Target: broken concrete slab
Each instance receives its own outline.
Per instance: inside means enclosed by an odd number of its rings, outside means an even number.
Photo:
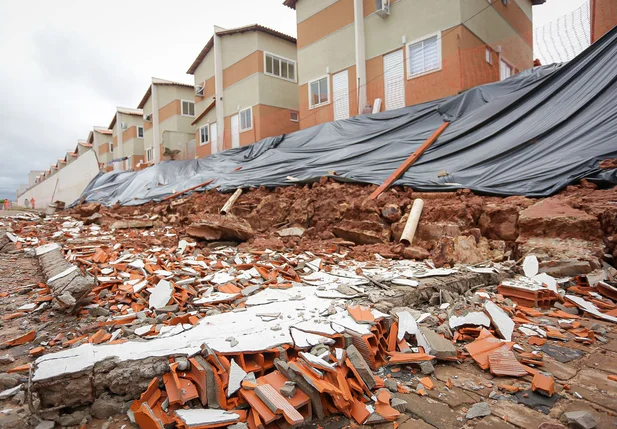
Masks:
[[[368,220],[357,221],[353,220],[344,220],[332,228],[332,232],[336,236],[360,245],[366,245],[389,242],[390,238],[390,228],[386,225],[381,224],[377,222]]]
[[[154,226],[154,222],[150,220],[138,219],[134,219],[130,220],[119,220],[110,225],[110,229],[122,229],[143,228],[150,228]]]
[[[53,296],[59,303],[61,308],[70,310],[83,298],[91,291],[95,284],[94,278],[90,276],[84,276],[78,268],[66,261],[61,249],[57,247],[55,248],[41,248],[35,253],[40,254],[39,259],[40,264],[46,279]],[[61,300],[58,298],[65,297]]]
[[[425,352],[439,359],[445,359],[457,356],[457,350],[453,343],[439,335],[434,331],[426,327],[420,327],[419,330],[426,342],[427,348]]]
[[[487,301],[484,306],[485,311],[487,312],[492,321],[493,325],[496,329],[499,334],[507,341],[511,341],[515,325],[514,321],[509,317],[507,313],[491,301]]]
[[[460,428],[466,423],[458,419],[458,414],[445,404],[413,394],[397,394],[396,397],[403,400],[407,403],[406,411],[415,417],[437,428]]]

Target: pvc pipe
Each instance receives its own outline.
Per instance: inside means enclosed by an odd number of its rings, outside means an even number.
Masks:
[[[424,203],[422,199],[415,199],[411,208],[409,216],[400,239],[401,243],[407,246],[411,245],[413,241],[422,210],[423,210]]]
[[[242,189],[238,188],[231,197],[230,197],[221,210],[220,213],[224,215],[228,214],[231,210],[232,206],[242,193]]]

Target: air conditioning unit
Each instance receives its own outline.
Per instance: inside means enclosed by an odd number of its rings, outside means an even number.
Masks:
[[[128,126],[126,123],[122,122],[120,124],[120,128],[124,130],[125,130],[129,127]]]
[[[144,121],[152,122],[152,114],[144,114],[143,117]]]
[[[390,0],[375,0],[376,4],[376,12],[381,18],[385,18],[389,16],[390,14]]]
[[[204,97],[204,87],[200,85],[196,85],[198,86],[195,86],[195,92],[196,96]]]

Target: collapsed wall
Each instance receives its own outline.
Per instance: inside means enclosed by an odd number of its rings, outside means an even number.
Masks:
[[[375,200],[368,198],[375,186],[337,183],[325,178],[311,185],[250,190],[239,197],[227,219],[236,219],[239,230],[220,239],[242,242],[241,248],[314,250],[335,246],[345,246],[354,258],[371,259],[376,252],[385,257],[416,259],[432,258],[436,266],[451,266],[457,263],[475,264],[488,260],[498,261],[510,259],[517,260],[532,251],[541,260],[541,269],[556,273],[560,270],[587,272],[599,267],[607,254],[617,260],[617,215],[614,209],[617,198],[617,188],[601,190],[589,183],[576,187],[571,187],[553,197],[542,199],[519,197],[506,198],[481,196],[465,191],[442,193],[418,193],[407,187],[394,187]],[[214,191],[208,191],[168,202],[150,203],[137,207],[101,208],[102,221],[107,222],[147,216],[151,225],[185,227],[184,232],[199,240],[203,240],[204,222],[216,227],[215,217],[230,196]],[[398,243],[412,203],[415,198],[422,198],[425,203],[414,241],[409,247]],[[84,216],[93,212],[84,205]],[[79,217],[81,208],[77,208],[73,213]],[[160,239],[152,237],[150,242],[154,244]]]

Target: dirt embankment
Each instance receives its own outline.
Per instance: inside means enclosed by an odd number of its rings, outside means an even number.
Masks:
[[[254,231],[253,237],[242,244],[243,247],[256,249],[335,250],[346,246],[357,259],[373,258],[375,252],[387,257],[418,259],[431,257],[438,266],[458,263],[477,263],[486,260],[517,259],[530,252],[534,252],[547,262],[551,260],[582,260],[592,269],[598,267],[606,253],[617,260],[617,188],[598,190],[595,185],[585,181],[579,186],[573,186],[550,198],[536,199],[515,196],[506,198],[479,196],[467,190],[445,193],[420,193],[406,187],[394,187],[375,200],[368,198],[375,186],[339,183],[323,179],[311,185],[252,189],[244,192],[233,206],[231,215],[246,220]],[[182,229],[202,219],[204,214],[217,214],[231,195],[208,191],[165,202],[151,203],[142,206],[102,208],[100,222],[113,222],[120,219],[149,219],[156,223]],[[406,247],[398,243],[414,198],[422,198],[425,203],[413,246]],[[75,208],[71,214],[85,218],[94,212],[91,204]],[[300,227],[286,235],[279,232],[290,227]],[[163,237],[151,237],[151,244],[157,244]]]

